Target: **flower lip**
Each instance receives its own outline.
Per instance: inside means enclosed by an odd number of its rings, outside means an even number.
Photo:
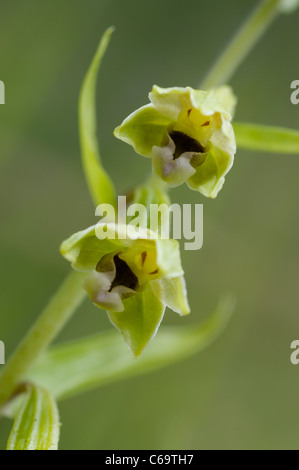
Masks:
[[[170,137],[173,141],[175,145],[174,160],[178,159],[181,155],[187,152],[201,153],[205,153],[205,150],[203,146],[196,140],[190,137],[184,133],[179,131],[174,131],[169,134]]]
[[[140,242],[136,241],[135,245],[130,249],[126,251],[117,251],[103,256],[97,264],[96,268],[89,276],[85,284],[85,289],[94,303],[100,307],[110,311],[119,312],[124,311],[124,306],[122,301],[143,291],[148,281],[152,281],[161,277],[162,273],[160,271],[156,261],[156,250],[150,250],[150,246],[140,246]]]
[[[132,271],[126,262],[120,258],[122,252],[118,252],[106,255],[99,261],[95,270],[91,272],[86,281],[84,287],[92,301],[99,307],[108,311],[119,312],[124,312],[124,307],[123,300],[124,300],[134,295],[138,292],[140,287],[138,278]]]
[[[126,262],[121,259],[118,255],[114,256],[114,261],[116,272],[114,280],[112,282],[111,287],[109,291],[110,293],[115,287],[122,286],[136,291],[138,284],[138,279],[129,267]]]

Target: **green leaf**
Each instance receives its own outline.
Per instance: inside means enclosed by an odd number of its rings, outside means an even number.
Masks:
[[[48,391],[38,386],[30,385],[25,385],[25,392],[21,407],[16,414],[7,445],[7,450],[57,450],[60,431],[59,415],[56,403]]]
[[[293,154],[299,154],[299,131],[280,127],[273,127],[261,125],[242,123],[234,123],[233,125],[236,136],[238,148],[241,148],[272,153]]]
[[[135,357],[140,356],[144,349],[152,340],[155,336],[158,330],[164,315],[165,310],[165,306],[154,293],[151,286],[151,283],[147,283],[144,291],[125,300],[124,303],[125,310],[121,313],[111,312],[107,312],[111,322],[122,334],[129,348]]]
[[[115,191],[112,183],[109,177],[101,165],[101,161],[96,134],[97,132],[96,109],[96,81],[101,62],[109,43],[111,35],[115,29],[111,27],[104,33],[95,56],[84,80],[81,91],[79,101],[79,126],[83,166],[91,195],[96,206],[103,203],[115,205]]]
[[[56,398],[65,398],[110,383],[130,377],[151,372],[182,360],[204,349],[221,334],[230,319],[234,306],[234,301],[230,296],[220,302],[218,307],[212,316],[203,324],[199,326],[175,327],[165,327],[160,329],[156,339],[138,359],[133,359],[116,331],[104,332],[89,338],[77,340],[64,345],[55,346],[39,360],[29,375],[29,380],[33,380],[50,390]]]

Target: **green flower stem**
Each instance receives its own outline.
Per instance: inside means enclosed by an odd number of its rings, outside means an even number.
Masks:
[[[81,273],[73,271],[67,278],[31,329],[11,358],[4,369],[0,377],[0,410],[12,395],[19,383],[39,356],[49,345],[60,332],[85,297],[85,293],[82,288],[86,273]]]
[[[159,177],[154,173],[151,173],[148,179],[147,180],[146,185],[154,190],[156,190],[160,191],[166,195],[170,192],[170,188],[168,184],[165,182]]]
[[[234,37],[200,86],[200,88],[205,89],[213,88],[229,82],[229,81],[241,63],[246,57],[273,21],[278,15],[280,11],[281,0],[263,0]]]

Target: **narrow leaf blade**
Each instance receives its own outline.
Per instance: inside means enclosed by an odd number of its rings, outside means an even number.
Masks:
[[[114,28],[111,27],[104,33],[95,56],[83,82],[79,100],[79,126],[81,146],[82,158],[83,165],[89,189],[93,200],[96,206],[103,203],[115,205],[115,192],[113,184],[108,175],[102,166],[96,133],[97,133],[96,104],[96,85],[98,72],[104,55],[108,46]]]
[[[56,403],[48,391],[42,388],[34,385],[27,385],[21,407],[16,414],[7,445],[7,450],[57,450],[60,432],[59,415]]]
[[[194,354],[208,346],[223,331],[231,316],[234,306],[234,301],[229,297],[222,300],[213,315],[202,325],[192,327],[165,327],[160,329],[156,339],[138,359],[133,359],[117,332],[111,331],[99,334],[89,338],[72,342],[68,344],[55,347],[42,357],[31,372],[29,379],[35,381],[48,388],[57,399],[65,398],[110,383],[130,377],[151,372],[177,362]]]
[[[299,131],[280,127],[275,127],[252,124],[244,123],[234,123],[233,127],[235,131],[238,148],[274,153],[289,154],[299,154]]]

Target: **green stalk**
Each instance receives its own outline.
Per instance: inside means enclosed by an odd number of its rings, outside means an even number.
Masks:
[[[67,278],[55,295],[53,297],[32,328],[16,350],[4,369],[0,377],[0,409],[10,399],[18,385],[30,368],[40,355],[44,351],[60,332],[85,297],[85,293],[82,288],[86,273],[80,273],[73,271]]]
[[[199,88],[206,89],[213,88],[229,82],[229,81],[241,63],[247,56],[251,50],[267,29],[278,15],[280,11],[279,7],[281,3],[281,0],[263,0],[260,4],[240,29],[208,74]]]

